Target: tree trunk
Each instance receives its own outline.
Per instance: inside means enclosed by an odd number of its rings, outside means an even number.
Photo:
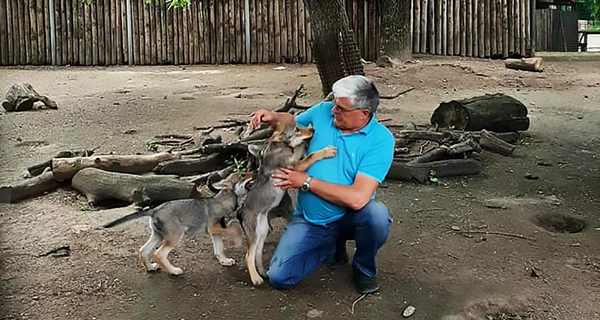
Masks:
[[[48,191],[58,188],[61,184],[57,181],[53,179],[53,172],[47,167],[42,173],[35,177],[10,185],[0,186],[0,203],[14,203],[26,198],[36,196]]]
[[[403,62],[412,60],[412,50],[411,15],[411,0],[382,0],[378,2],[380,6],[379,11],[381,14],[381,33],[380,37],[382,54]]]
[[[360,58],[358,47],[349,23],[347,14],[342,0],[332,0],[328,1],[312,0],[305,0],[305,4],[309,11],[313,39],[312,50],[319,75],[321,80],[323,95],[326,96],[331,92],[332,85],[338,80],[348,75],[364,75],[364,71]]]

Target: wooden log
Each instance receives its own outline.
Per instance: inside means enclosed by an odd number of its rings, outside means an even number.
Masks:
[[[408,165],[420,163],[424,163],[431,162],[443,159],[447,157],[448,153],[448,147],[444,146],[440,146],[435,148],[434,148],[423,154],[406,163],[408,164]]]
[[[512,156],[515,146],[511,144],[506,142],[492,133],[486,130],[482,130],[480,139],[479,144],[483,149],[496,153],[506,156]]]
[[[145,155],[103,155],[87,157],[59,158],[52,159],[52,169],[54,173],[54,179],[61,181],[71,179],[79,170],[90,167],[101,169],[114,172],[138,174],[146,173],[150,172],[160,163],[171,160],[179,159],[182,155],[165,152]]]
[[[482,171],[481,163],[474,159],[450,159],[448,160],[444,160],[422,163],[408,164],[394,161],[386,177],[387,180],[405,181],[410,182],[425,183],[430,176],[430,172],[434,172],[434,176],[438,178],[459,176],[474,175],[478,174]]]
[[[52,168],[52,159],[51,159],[44,162],[33,165],[27,168],[27,170],[29,177],[33,177],[39,175],[48,168]],[[94,154],[94,150],[85,150],[83,151],[62,151],[57,154],[54,158],[67,158],[85,156],[90,156]]]
[[[543,71],[541,67],[543,60],[541,57],[531,57],[533,58],[510,59],[506,59],[505,64],[506,68],[518,70],[530,71],[537,72],[541,72]]]
[[[177,159],[159,163],[153,170],[156,173],[163,174],[189,175],[206,173],[222,169],[227,165],[227,161],[233,156],[238,156],[243,157],[247,155],[246,151],[235,148],[228,148],[220,152],[196,159]]]
[[[420,42],[420,53],[427,53],[428,30],[428,9],[429,7],[428,0],[421,0],[421,6],[420,23],[421,27],[420,36],[421,37]]]
[[[140,206],[145,206],[153,204],[158,204],[172,200],[198,197],[198,192],[195,185],[191,182],[179,179],[175,176],[163,175],[140,175],[107,171],[89,167],[78,171],[73,177],[71,185],[77,191],[85,195],[90,204],[95,205],[104,200],[118,200],[125,201]]]
[[[420,52],[420,47],[421,47],[420,43],[421,31],[421,0],[413,0],[413,13],[412,11],[413,17],[413,52],[416,53]]]
[[[440,128],[454,127],[458,130],[471,131],[477,131],[485,129],[496,132],[503,132],[524,131],[528,129],[530,123],[527,113],[527,108],[518,100],[502,93],[495,94],[487,94],[466,99],[443,102],[435,109],[431,117],[431,123]]]
[[[11,185],[1,186],[0,189],[0,203],[14,203],[24,199],[39,195],[45,192],[51,191],[59,187],[61,183],[53,179],[53,172],[47,167],[43,173],[35,177]]]
[[[58,107],[55,101],[45,96],[40,95],[28,82],[13,84],[9,89],[2,104],[3,108],[7,111],[26,111],[31,110],[36,102],[42,102],[48,109],[57,109]]]

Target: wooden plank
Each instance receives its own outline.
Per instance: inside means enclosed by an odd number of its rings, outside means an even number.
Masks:
[[[242,49],[241,45],[242,41],[242,31],[240,25],[241,20],[239,18],[240,7],[240,2],[237,0],[230,0],[230,17],[231,23],[230,28],[232,45],[231,46],[232,51],[230,54],[233,63],[241,63],[242,59]]]
[[[484,21],[483,21],[485,28],[484,33],[485,41],[484,46],[485,44],[485,49],[484,56],[486,57],[490,57],[491,55],[491,10],[490,5],[491,7],[491,0],[485,0],[484,7]]]
[[[262,1],[263,5],[263,17],[264,41],[264,50],[263,48],[264,56],[264,61],[267,63],[273,63],[273,53],[272,46],[273,48],[272,23],[271,25],[272,17],[272,13],[270,9],[272,9],[272,4],[269,3],[269,1]],[[297,32],[300,31],[298,26]]]
[[[121,36],[117,27],[117,22],[119,19],[119,8],[118,0],[106,0],[109,7],[110,14],[108,18],[109,20],[109,24],[107,41],[110,48],[110,57],[109,61],[110,65],[117,65],[117,49],[119,48],[117,39]]]
[[[442,55],[446,55],[447,51],[447,0],[441,0],[441,21],[440,19],[441,27],[441,53]]]
[[[295,43],[296,47],[295,54],[295,58],[297,63],[306,63],[306,47],[305,49],[306,41],[306,37],[305,30],[306,24],[304,10],[303,0],[295,0],[295,8],[296,14],[295,19],[297,27],[296,31]],[[364,20],[363,23],[367,23]],[[366,44],[363,46],[367,47]]]
[[[205,36],[206,30],[205,32],[204,9],[204,1],[197,1],[197,6],[196,11],[197,9],[198,25],[198,38],[199,44],[198,42],[199,52],[199,63],[206,63],[206,43]]]
[[[144,42],[144,65],[152,65],[152,46],[153,46],[151,30],[151,19],[150,4],[144,1],[142,7],[143,16],[144,22],[143,26]]]
[[[71,53],[70,63],[73,65],[80,65],[79,58],[79,30],[78,26],[79,6],[79,1],[75,0],[68,0],[69,5],[71,9],[70,19],[68,20],[69,24],[70,39]]]
[[[84,64],[87,65],[91,65],[93,60],[92,32],[91,23],[91,4],[82,3],[83,19],[82,19],[84,31],[84,47],[82,51],[85,55]]]
[[[454,55],[454,3],[459,0],[447,0],[447,55]]]
[[[482,59],[485,55],[485,0],[478,0],[478,57]]]
[[[368,1],[369,13],[369,38],[370,40],[369,57],[366,58],[371,61],[376,61],[378,54],[377,49],[377,45],[379,38],[376,33],[376,24],[377,26],[379,16],[377,11],[376,2],[372,1]],[[420,43],[422,48],[426,48],[426,37],[421,37]],[[421,12],[423,11],[424,7],[421,5]],[[423,29],[420,33],[423,34]]]
[[[174,41],[174,9],[167,9],[166,4],[163,4],[163,13],[165,17],[166,21],[166,30],[167,36],[166,40],[167,52],[167,61],[171,64],[175,64]]]
[[[106,59],[105,43],[104,20],[104,5],[103,0],[95,0],[96,8],[95,12],[96,16],[97,38],[95,43],[98,48],[98,56],[97,65],[105,65]]]
[[[230,46],[231,38],[229,34],[229,23],[230,25],[229,16],[229,1],[223,1],[221,7],[222,8],[221,13],[221,17],[222,21],[221,25],[223,38],[223,63],[229,63],[230,59]]]
[[[466,36],[466,29],[467,25],[466,21],[467,17],[467,1],[465,0],[460,0],[460,10],[459,8],[460,14],[460,55],[462,56],[466,56],[467,54],[466,47],[467,49]]]
[[[466,56],[473,57],[474,41],[473,22],[474,18],[473,11],[474,4],[474,0],[466,0],[466,19],[465,21],[466,25],[466,29],[465,33],[466,37]]]
[[[504,58],[508,57],[510,49],[510,47],[509,43],[511,42],[509,38],[509,34],[510,34],[508,26],[508,4],[510,0],[502,0],[502,18],[503,48],[503,56]]]
[[[422,0],[413,0],[413,13],[412,11],[413,17],[413,45],[412,43],[413,48],[412,53],[419,53],[421,49],[421,7]]]
[[[280,5],[281,7],[281,0],[273,0],[273,13],[274,35],[274,54],[273,63],[281,63],[281,46],[282,38],[281,28],[282,28],[280,20],[281,20],[280,14],[281,10]]]
[[[49,62],[46,55],[45,42],[45,37],[50,35],[45,34],[44,21],[44,4],[43,0],[36,0],[35,5],[36,24],[37,30],[36,29],[37,34],[37,38],[38,58],[39,64],[43,65],[44,64],[48,64]]]
[[[442,47],[443,45],[442,39],[443,35],[443,5],[445,0],[437,0],[436,3],[436,19],[435,23],[436,45],[436,49],[435,53],[439,55],[441,55],[443,51],[444,51]]]
[[[182,35],[183,35],[184,59],[185,64],[191,64],[193,60],[192,54],[193,50],[192,49],[193,45],[191,42],[190,33],[191,35],[191,26],[189,10],[187,8],[181,11],[184,25],[183,26],[183,31]]]
[[[265,48],[265,28],[263,20],[264,14],[262,4],[265,2],[262,0],[258,0],[255,2],[256,6],[256,17],[257,51],[257,61],[260,63],[266,63],[264,58],[265,54],[264,46]]]
[[[28,17],[29,23],[30,45],[30,49],[31,63],[35,65],[39,65],[38,51],[37,28],[37,22],[35,8],[35,0],[26,0],[27,4],[26,5],[26,12],[25,12]],[[0,16],[5,15],[0,8]],[[6,34],[4,32],[2,38],[4,38]],[[4,2],[4,0],[0,0],[0,3]],[[2,24],[0,20],[0,29]]]
[[[115,37],[114,33],[112,29],[112,17],[114,14],[113,9],[111,5],[111,0],[104,0],[104,28],[105,28],[104,32],[105,52],[105,65],[113,65],[115,64],[113,60],[114,55],[113,50],[114,50],[113,39]]]
[[[294,30],[292,14],[292,3],[291,5],[292,0],[286,0],[286,9],[287,43],[287,48],[286,52],[287,52],[286,56],[290,63],[294,61],[295,57],[294,47],[293,43],[294,39]]]
[[[421,0],[420,11],[420,23],[419,21],[420,29],[420,48],[419,53],[427,53],[428,30],[428,0]]]
[[[127,55],[123,49],[123,41],[127,42],[126,37],[126,26],[125,28],[125,32],[124,34],[123,21],[123,17],[122,6],[123,0],[114,0],[112,3],[114,10],[114,22],[113,26],[114,30],[113,35],[115,35],[115,38],[113,42],[113,46],[115,47],[115,65],[122,65],[125,63],[123,58]]]
[[[519,4],[520,4],[519,9],[520,7],[520,53],[522,56],[526,56],[526,49],[527,33],[526,29],[527,29],[528,24],[526,24],[526,6],[529,6],[528,5],[527,1],[522,0],[518,0]]]
[[[181,22],[179,18],[179,11],[182,9],[176,8],[172,8],[169,10],[172,14],[173,20],[172,22],[173,26],[173,63],[178,66],[181,62],[181,53],[182,49],[179,36],[180,32]]]
[[[99,57],[99,50],[100,50],[98,34],[98,19],[97,14],[99,10],[96,2],[92,2],[90,5],[91,20],[92,40],[89,46],[93,49],[92,56],[92,65],[99,65],[100,58]]]
[[[16,32],[15,27],[13,23],[13,15],[14,13],[13,8],[13,4],[11,0],[6,0],[6,13],[7,35],[6,39],[7,45],[7,54],[8,58],[7,65],[16,65],[15,56],[15,51],[14,36]]]
[[[150,2],[146,1],[144,2],[145,12],[145,16],[146,20],[145,23],[148,27],[145,32],[146,32],[146,44],[149,48],[148,53],[147,63],[151,65],[156,65],[157,61],[156,47],[156,21],[154,15],[154,1]]]
[[[191,6],[191,10],[190,14],[192,21],[193,26],[193,30],[191,36],[193,44],[193,57],[194,55],[193,64],[200,64],[200,50],[201,46],[200,35],[200,19],[198,13],[199,1],[194,1]]]
[[[436,53],[436,14],[435,14],[437,6],[435,3],[435,0],[428,0],[428,15],[427,19],[428,23],[428,34],[429,44],[427,53],[434,54]]]
[[[454,55],[459,55],[460,53],[461,46],[460,31],[461,33],[460,26],[460,17],[461,13],[460,8],[460,4],[461,0],[453,0],[453,26],[454,30],[453,31]]]
[[[489,15],[490,19],[488,20],[490,25],[490,54],[492,55],[496,55],[497,53],[496,27],[496,6],[497,0],[489,0],[490,10]]]
[[[502,56],[503,46],[503,35],[502,14],[503,8],[502,4],[502,0],[495,0],[496,8],[495,20],[496,20],[495,24],[496,28],[496,40],[497,54],[501,56]]]
[[[18,64],[23,65],[27,63],[27,53],[25,43],[25,31],[23,15],[23,10],[24,12],[23,5],[23,0],[17,0],[14,6],[15,10],[15,16],[16,20],[14,20],[15,24],[17,27],[19,32],[18,33],[17,39],[19,46],[19,53],[18,57],[19,57]]]
[[[305,12],[305,19],[307,22],[306,28],[307,32],[307,62],[312,63],[314,62],[314,59],[312,47],[313,40],[312,35],[312,30],[311,26],[310,13],[308,9],[306,9]]]
[[[7,11],[7,0],[0,0],[0,35],[2,35],[0,38],[0,64],[5,66],[9,64],[8,59],[9,61],[8,37],[9,39],[8,19],[9,15]]]
[[[80,1],[75,1],[74,4],[77,8],[77,21],[78,53],[78,65],[85,65],[86,63],[85,33],[85,10],[84,8],[85,4]]]
[[[531,57],[531,34],[530,30],[531,18],[530,5],[526,2],[524,2],[525,16],[526,17],[525,22],[525,45],[526,55],[527,57]]]
[[[520,52],[520,19],[521,21],[520,12],[520,2],[522,2],[518,0],[514,0],[514,11],[513,9],[514,15],[513,25],[514,31],[514,39],[515,43],[514,46],[515,50],[515,54],[519,54]]]
[[[63,65],[69,65],[69,37],[67,19],[67,14],[68,10],[65,5],[67,5],[66,0],[60,0],[61,4],[61,15],[62,37],[62,46],[63,48],[62,53],[62,57]]]
[[[514,10],[515,0],[507,0],[507,7],[508,5],[507,11],[508,17],[507,15],[508,38],[509,44],[508,50],[510,55],[514,54],[515,49],[514,46],[515,41],[514,28]]]
[[[26,61],[25,59],[26,64],[32,64],[31,33],[30,20],[29,9],[29,5],[28,0],[22,0],[18,2],[21,5],[22,3],[22,10],[20,13],[20,17],[22,20],[22,27],[24,31],[24,41],[25,45]],[[19,7],[21,10],[21,6]]]

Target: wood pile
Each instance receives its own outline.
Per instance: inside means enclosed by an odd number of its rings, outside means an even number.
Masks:
[[[274,130],[264,126],[252,131],[248,126],[248,120],[234,120],[228,119],[215,126],[194,128],[201,131],[199,138],[186,135],[159,135],[146,146],[153,152],[149,154],[121,155],[96,155],[93,150],[62,152],[52,159],[28,168],[28,177],[17,184],[0,186],[0,202],[11,203],[51,191],[62,186],[69,186],[86,196],[90,205],[94,205],[105,199],[118,200],[141,206],[153,205],[170,200],[211,195],[210,183],[219,181],[235,170],[254,170],[256,165],[248,151],[248,144],[263,144]],[[424,183],[436,178],[471,175],[479,174],[482,170],[481,153],[491,152],[509,157],[513,154],[520,130],[526,129],[529,123],[526,114],[517,101],[503,95],[488,95],[464,101],[453,101],[441,104],[433,113],[431,127],[418,129],[414,124],[398,125],[387,125],[397,138],[394,162],[387,176],[388,180]],[[299,114],[308,108],[295,103],[303,85],[275,111]],[[234,137],[225,143],[220,135],[213,135],[216,129],[232,130]],[[503,112],[494,112],[494,102],[503,108]],[[464,130],[474,127],[475,120],[477,130]],[[169,149],[158,151],[160,145]],[[489,128],[500,130],[495,132]]]

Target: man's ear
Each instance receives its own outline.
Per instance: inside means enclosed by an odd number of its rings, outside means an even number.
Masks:
[[[257,145],[249,144],[248,146],[248,150],[254,157],[258,159],[260,158],[260,154],[262,147]]]

